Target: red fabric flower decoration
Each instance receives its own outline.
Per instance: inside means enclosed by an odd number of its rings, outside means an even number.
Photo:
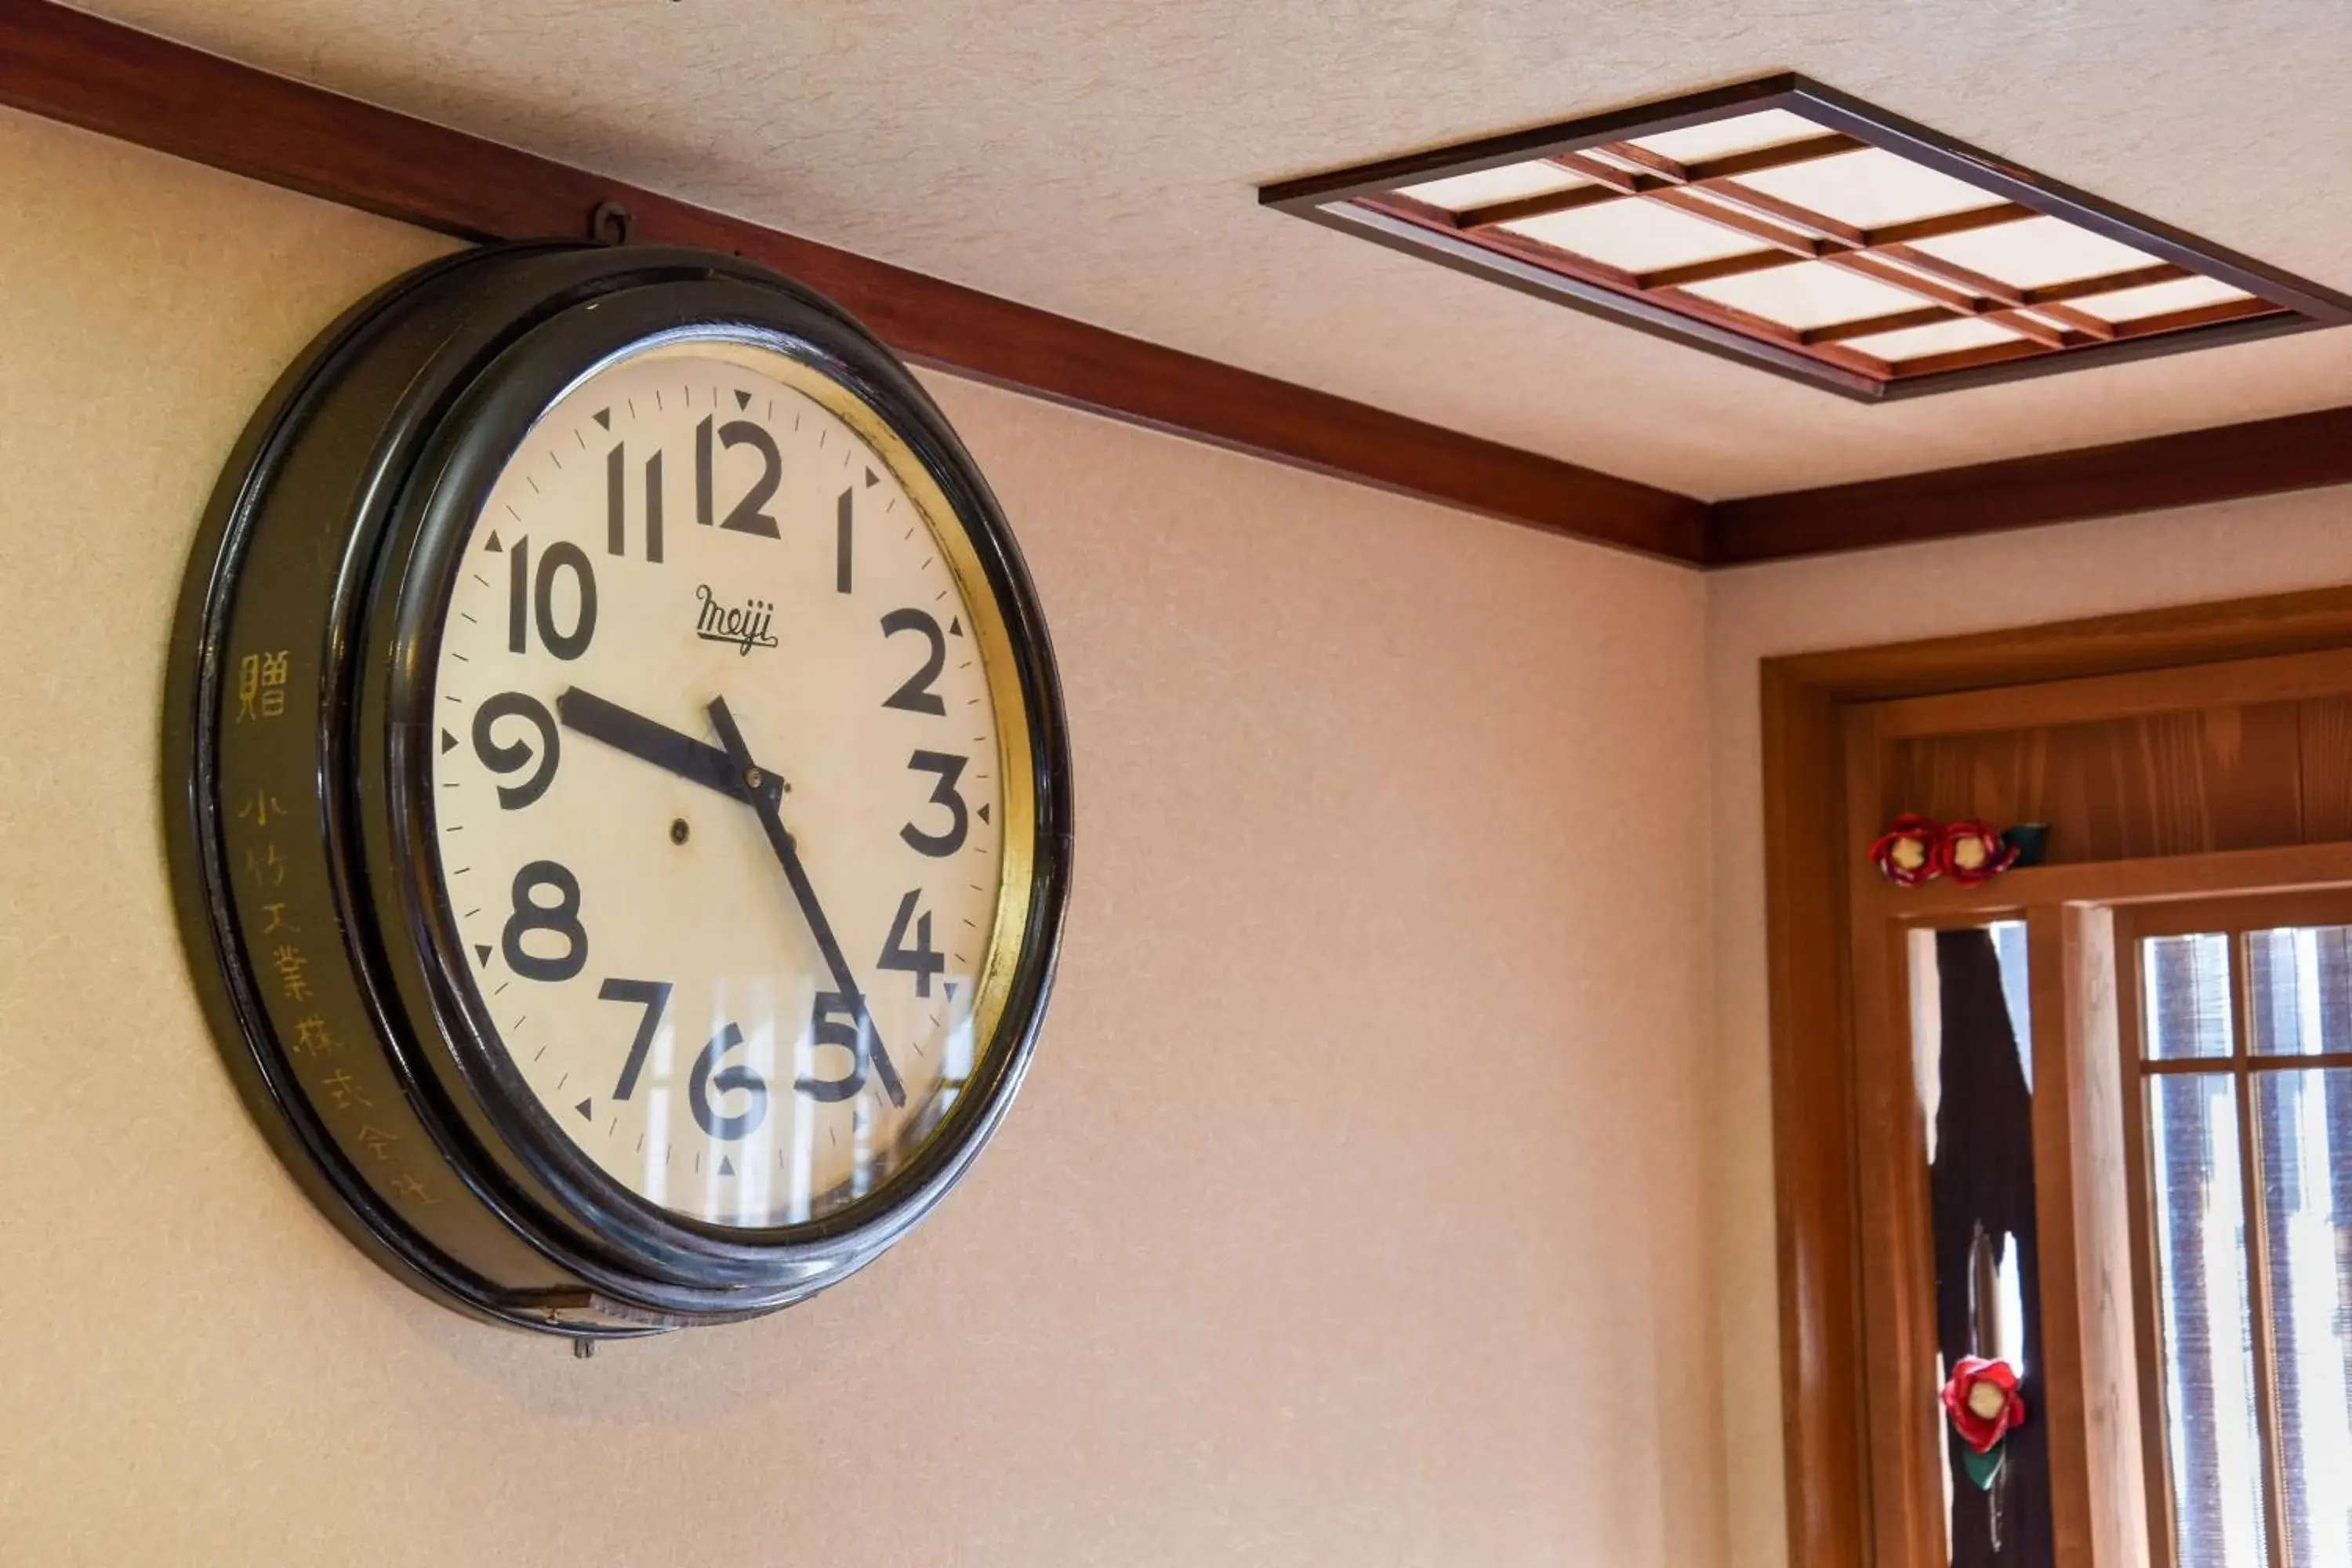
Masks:
[[[1943,873],[1938,856],[1945,831],[1941,825],[1920,815],[1906,814],[1895,818],[1887,831],[1871,845],[1870,857],[1881,875],[1895,886],[1909,887],[1929,882]]]
[[[2017,1373],[2006,1362],[1965,1356],[1958,1363],[1940,1396],[1955,1430],[1977,1454],[1988,1453],[2026,1418],[2026,1406],[2017,1392]]]
[[[1987,822],[1972,819],[1953,823],[1945,828],[1935,853],[1938,868],[1962,886],[1978,886],[2011,867],[2020,852]]]

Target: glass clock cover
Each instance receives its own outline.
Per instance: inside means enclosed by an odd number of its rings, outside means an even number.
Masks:
[[[632,1194],[676,1214],[727,1226],[779,1227],[818,1219],[873,1189],[918,1149],[956,1103],[991,1028],[1028,891],[1006,856],[1008,809],[1024,809],[1018,692],[1009,687],[1002,622],[958,521],[906,446],[844,389],[750,333],[701,332],[648,342],[594,368],[543,414],[509,459],[457,558],[434,658],[433,872],[501,1068],[542,1121]]]

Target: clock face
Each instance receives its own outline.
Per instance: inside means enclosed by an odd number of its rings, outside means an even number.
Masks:
[[[654,1205],[724,1226],[773,1227],[815,1219],[882,1185],[941,1123],[980,1067],[1020,941],[1034,784],[1002,615],[959,520],[909,449],[842,385],[750,335],[662,339],[604,363],[539,418],[500,474],[458,555],[435,663],[432,816],[438,883],[507,1079],[602,1171]]]

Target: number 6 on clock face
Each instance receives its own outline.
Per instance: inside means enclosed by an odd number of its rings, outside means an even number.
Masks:
[[[440,627],[434,695],[452,737],[433,757],[436,868],[499,1050],[551,1123],[608,1176],[647,1203],[719,1225],[769,1227],[816,1219],[869,1190],[952,1109],[975,1068],[976,1025],[1007,901],[1004,685],[978,631],[999,617],[906,451],[814,389],[802,366],[743,342],[687,341],[619,357],[579,382],[539,418],[499,474],[464,547]],[[750,766],[738,766],[709,710],[719,701],[732,717]]]

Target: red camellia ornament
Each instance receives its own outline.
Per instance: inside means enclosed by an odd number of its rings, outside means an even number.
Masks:
[[[1933,820],[1913,813],[1897,816],[1886,831],[1871,847],[1870,857],[1883,877],[1895,885],[1911,888],[1932,880],[1943,873],[1939,861],[1945,829]]]
[[[2006,1362],[1965,1356],[1958,1363],[1940,1396],[1954,1429],[1977,1454],[1987,1454],[2026,1418],[2026,1407],[2017,1390],[2017,1373]]]
[[[1976,887],[2014,865],[2020,851],[2006,842],[2002,835],[1985,821],[1972,819],[1953,823],[1944,828],[1935,855],[1937,868],[1961,885]]]

